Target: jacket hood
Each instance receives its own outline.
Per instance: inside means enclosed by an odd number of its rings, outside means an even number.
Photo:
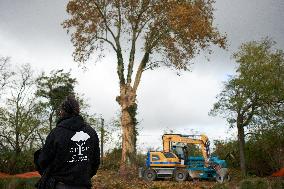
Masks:
[[[82,116],[78,115],[76,116],[64,117],[58,120],[57,125],[58,127],[62,127],[73,131],[77,131],[81,129],[86,126],[86,125]]]

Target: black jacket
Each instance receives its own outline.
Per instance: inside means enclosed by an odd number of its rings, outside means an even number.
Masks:
[[[46,140],[45,144],[40,153],[38,157],[37,164],[39,167],[39,171],[42,172],[49,166],[52,165],[51,167],[50,176],[54,178],[58,182],[62,182],[69,185],[91,187],[91,177],[95,175],[99,166],[100,160],[100,156],[99,141],[95,130],[85,123],[81,116],[72,116],[63,118],[57,122],[57,126],[51,132],[48,136]]]

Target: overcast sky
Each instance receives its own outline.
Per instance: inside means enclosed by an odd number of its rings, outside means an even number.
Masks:
[[[231,56],[243,42],[260,39],[268,36],[277,42],[277,47],[284,50],[284,0],[216,0],[215,7],[215,24],[222,33],[227,33],[229,46],[227,51],[215,48],[208,62],[202,55],[193,60],[194,64],[192,71],[178,76],[172,71],[164,68],[144,73],[138,93],[138,115],[140,134],[138,142],[139,150],[148,147],[161,147],[161,136],[165,130],[173,129],[177,132],[187,134],[194,132],[207,134],[212,139],[224,139],[236,133],[232,130],[228,132],[228,126],[224,119],[208,116],[217,95],[222,89],[222,82],[227,80],[228,76],[234,74],[234,61]],[[72,76],[77,78],[78,84],[76,90],[80,93],[84,93],[91,107],[90,111],[104,116],[107,122],[119,111],[119,107],[115,100],[119,92],[118,87],[118,80],[115,68],[115,58],[107,54],[106,58],[96,64],[89,62],[85,71],[78,67],[78,64],[73,62],[72,54],[73,48],[70,38],[60,25],[67,16],[65,9],[68,0],[0,0],[0,55],[11,57],[14,64],[30,63],[37,72],[43,71],[48,72],[54,69],[72,70]]]

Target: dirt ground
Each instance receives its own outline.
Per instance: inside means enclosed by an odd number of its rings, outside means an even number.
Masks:
[[[250,177],[242,181],[241,173],[239,170],[235,170],[231,169],[229,173],[230,173],[231,179],[229,183],[220,184],[215,181],[211,180],[207,180],[178,182],[169,179],[167,180],[159,180],[151,182],[147,182],[142,179],[138,178],[137,172],[130,173],[127,178],[120,177],[118,173],[114,171],[104,170],[99,170],[97,174],[93,179],[93,189],[222,189],[226,188],[233,189],[240,189],[240,184],[244,181],[251,181],[254,183],[260,182],[258,181],[264,182],[264,181],[271,185],[270,189],[284,189],[284,176],[272,177],[273,176],[263,178],[257,177]],[[276,181],[281,181],[283,185],[279,185],[272,187],[272,184]],[[254,188],[260,188],[257,184]],[[283,171],[281,169],[279,173]]]
[[[122,178],[117,172],[110,170],[99,170],[96,175],[92,180],[93,185],[93,189],[173,189],[171,188],[178,189],[186,189],[184,188],[193,189],[221,189],[225,186],[230,189],[234,189],[239,188],[238,185],[242,179],[240,175],[240,171],[236,170],[230,170],[231,181],[222,185],[219,184],[212,180],[203,180],[197,181],[199,180],[192,181],[178,182],[169,179],[165,180],[159,180],[151,182],[147,182],[142,179],[138,178],[137,170],[127,175],[127,178]],[[30,178],[40,177],[39,172],[30,172],[21,174],[11,175],[4,173],[0,173],[0,179],[11,178],[29,179]],[[283,175],[282,177],[270,177],[264,178],[272,182],[275,178],[280,179],[284,179]],[[283,172],[283,169],[276,173],[279,174]]]
[[[99,170],[96,176],[92,178],[93,185],[93,189],[164,189],[168,188],[183,189],[187,188],[198,189],[210,189],[217,183],[213,181],[188,181],[180,183],[172,180],[160,180],[152,182],[147,182],[142,179],[139,179],[136,172],[130,173],[127,178],[120,177],[118,173],[114,171],[108,170]],[[12,175],[0,172],[0,178],[16,178],[27,179],[36,177],[40,177],[39,173],[35,171],[36,172],[29,172],[20,174]],[[234,182],[230,182],[231,185]]]
[[[117,172],[111,171],[107,171],[99,170],[97,174],[93,179],[93,189],[148,189],[172,189],[170,188],[179,189],[183,189],[187,188],[194,189],[210,189],[214,187],[215,185],[219,185],[214,181],[192,181],[178,182],[171,180],[159,180],[151,182],[147,182],[142,179],[138,178],[138,174],[131,174],[126,178],[121,178],[118,174]],[[225,185],[229,188],[235,188],[235,187],[239,181],[239,179],[235,177],[235,179],[232,179],[230,183],[226,183]]]

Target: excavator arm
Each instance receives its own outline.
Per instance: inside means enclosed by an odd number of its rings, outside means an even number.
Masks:
[[[166,152],[170,152],[171,150],[172,142],[177,142],[187,144],[191,144],[200,145],[201,147],[202,154],[206,162],[209,158],[209,141],[207,136],[205,135],[190,135],[172,134],[164,134],[162,138],[163,142],[163,151]],[[199,138],[196,138],[197,137]]]

